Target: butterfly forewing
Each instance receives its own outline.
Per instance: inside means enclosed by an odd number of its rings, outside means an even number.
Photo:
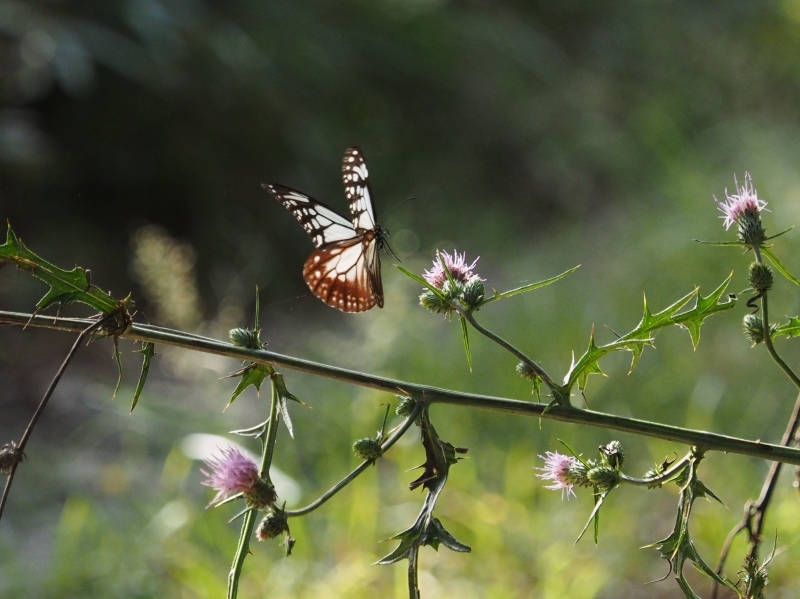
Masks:
[[[312,239],[316,247],[329,243],[351,239],[355,234],[352,224],[347,220],[320,202],[296,190],[277,184],[265,184],[261,186],[269,191],[276,199],[294,215],[304,229]]]
[[[376,225],[371,189],[367,170],[362,151],[357,147],[351,147],[346,150],[343,160],[342,173],[346,196],[349,202],[349,207],[353,217],[353,224],[356,229],[374,229]]]
[[[342,169],[346,195],[353,218],[352,223],[320,202],[296,190],[277,184],[261,185],[293,214],[312,239],[316,248],[304,265],[304,278],[314,294],[328,305],[346,312],[359,312],[368,310],[377,305],[382,308],[384,303],[381,277],[379,251],[383,245],[383,230],[376,224],[367,168],[361,150],[355,146],[345,151]]]

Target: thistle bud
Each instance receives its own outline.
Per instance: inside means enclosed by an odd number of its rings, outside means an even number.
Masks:
[[[380,443],[375,439],[367,437],[357,440],[353,445],[353,449],[356,456],[363,460],[369,461],[377,459],[381,456],[382,450]]]
[[[262,345],[260,338],[260,330],[255,330],[244,328],[234,328],[229,331],[229,337],[234,346],[252,349],[261,349]]]
[[[743,321],[744,331],[747,338],[754,346],[763,342],[765,337],[763,323],[762,319],[758,316],[754,314],[749,314],[744,317]]]
[[[748,276],[748,280],[750,284],[757,292],[762,293],[770,289],[773,283],[773,276],[772,271],[767,265],[757,262],[753,262],[750,267]]]
[[[273,505],[277,499],[277,494],[274,487],[271,483],[259,478],[250,490],[242,492],[248,506],[262,509]]]
[[[617,440],[614,440],[604,446],[600,446],[599,450],[604,457],[609,466],[618,470],[622,467],[625,459],[624,451],[621,442]]]
[[[616,469],[608,466],[596,466],[588,470],[586,476],[591,485],[602,491],[611,489],[619,483],[619,474]]]
[[[259,541],[265,541],[276,537],[284,533],[289,534],[289,529],[287,519],[285,513],[282,509],[278,509],[268,514],[260,523],[256,531],[256,536]]]
[[[483,302],[485,295],[485,287],[482,279],[476,275],[473,275],[464,285],[462,296],[464,302],[470,309],[478,306]]]
[[[411,397],[405,396],[400,396],[400,402],[395,411],[396,415],[401,417],[405,417],[409,416],[416,402]]]

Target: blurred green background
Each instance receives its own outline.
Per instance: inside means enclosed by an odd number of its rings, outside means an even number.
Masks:
[[[509,289],[582,265],[578,272],[552,287],[491,305],[477,317],[561,378],[594,329],[601,343],[636,326],[645,292],[653,310],[665,307],[698,285],[707,294],[734,270],[731,292],[743,291],[749,258],[737,250],[699,245],[693,239],[729,239],[713,202],[749,171],[767,207],[768,234],[800,223],[800,1],[482,3],[427,0],[361,2],[160,0],[0,1],[0,213],[33,250],[63,267],[90,267],[94,283],[120,297],[132,292],[141,315],[152,322],[225,339],[229,328],[252,323],[255,285],[262,290],[261,325],[270,350],[414,382],[522,399],[531,398],[529,384],[515,375],[513,358],[474,335],[474,372],[468,371],[457,326],[417,306],[418,287],[384,259],[385,308],[358,315],[343,315],[310,296],[300,272],[312,245],[292,217],[261,190],[261,182],[281,182],[345,211],[339,166],[345,147],[358,144],[365,152],[381,220],[404,267],[421,273],[439,249],[467,251],[490,288]],[[267,403],[250,390],[222,413],[236,382],[220,378],[240,365],[231,360],[159,347],[144,396],[131,416],[128,407],[140,363],[124,341],[124,386],[112,403],[116,373],[110,341],[97,341],[79,353],[29,443],[0,527],[0,597],[221,597],[238,535],[234,506],[205,511],[213,493],[200,485],[199,461],[229,432],[264,420]],[[420,579],[424,598],[681,598],[673,581],[647,585],[669,569],[653,550],[639,548],[669,534],[678,491],[617,490],[604,508],[600,541],[573,544],[592,508],[588,491],[565,503],[533,476],[539,454],[560,448],[559,437],[587,456],[614,437],[625,443],[628,473],[636,475],[686,447],[583,427],[438,406],[431,413],[441,437],[471,451],[452,471],[436,512],[447,528],[474,549],[471,555],[423,550]],[[592,377],[585,397],[593,409],[767,441],[779,440],[797,393],[760,348],[751,349],[741,333],[744,302],[707,322],[695,353],[685,331],[664,331],[630,377],[626,355],[603,362],[608,378]],[[424,496],[406,489],[424,455],[413,434],[320,511],[290,524],[298,542],[290,559],[276,543],[257,544],[246,563],[240,597],[405,597],[405,566],[371,566],[394,546],[383,540],[412,524]],[[296,438],[278,437],[279,491],[292,507],[308,504],[355,465],[351,441],[376,432],[391,396],[286,371],[288,388],[312,407],[293,409]],[[0,329],[0,440],[17,439],[73,339],[62,332]],[[712,565],[728,530],[739,521],[743,503],[758,494],[768,463],[712,453],[702,465],[702,479],[729,507],[698,501],[692,529],[699,549]],[[769,597],[797,597],[800,508],[787,467],[764,530],[784,551],[773,561]],[[0,309],[31,311],[44,285],[9,267],[0,274]],[[800,312],[796,289],[778,278],[772,304],[776,318]],[[798,234],[779,239],[774,251],[798,272]],[[734,579],[745,543],[735,544],[727,572]],[[796,343],[778,344],[792,366],[800,361]],[[708,597],[708,583],[689,573],[699,593]]]

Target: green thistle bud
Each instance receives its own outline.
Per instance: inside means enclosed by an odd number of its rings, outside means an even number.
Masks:
[[[474,275],[464,284],[462,298],[467,307],[474,308],[478,306],[483,302],[485,295],[485,287],[482,279],[476,275]]]
[[[766,233],[761,221],[759,212],[756,210],[745,210],[738,221],[738,235],[741,242],[752,247],[762,246],[766,238]]]
[[[753,314],[749,314],[744,317],[743,321],[744,331],[747,338],[754,346],[764,341],[765,337],[763,322],[759,316]],[[776,327],[773,324],[770,328],[770,333],[774,332]]]
[[[586,476],[591,485],[602,491],[610,489],[614,487],[618,484],[620,479],[618,471],[614,468],[607,466],[596,466],[588,470]]]
[[[268,514],[260,523],[256,531],[256,536],[259,541],[265,541],[276,537],[284,533],[289,534],[289,529],[287,519],[285,513],[282,509],[278,509]]]
[[[400,396],[400,402],[395,411],[396,415],[401,417],[405,417],[409,416],[416,402],[410,397],[404,396]]]
[[[748,280],[750,284],[757,292],[762,293],[770,289],[773,283],[773,276],[772,271],[767,265],[757,262],[753,262],[750,267],[749,271]]]
[[[599,449],[609,466],[618,470],[622,467],[625,459],[624,451],[621,442],[617,440],[614,440],[604,446],[600,446]]]
[[[245,499],[249,507],[253,507],[260,509],[273,505],[277,499],[277,494],[273,485],[262,479],[258,479],[251,489],[243,493]]]
[[[743,597],[747,599],[764,599],[764,590],[769,582],[768,572],[766,567],[770,560],[768,560],[760,566],[754,557],[747,555],[744,560],[743,568],[740,572],[740,579],[743,584]]]
[[[353,449],[356,456],[363,460],[375,460],[381,456],[382,450],[380,443],[375,439],[367,437],[357,440],[353,445]]]
[[[229,337],[231,341],[235,346],[251,349],[261,349],[262,345],[260,338],[260,330],[255,330],[243,328],[234,328],[229,331]]]

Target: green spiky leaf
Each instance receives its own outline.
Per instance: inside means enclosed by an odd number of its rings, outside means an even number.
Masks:
[[[251,385],[255,387],[258,393],[264,380],[271,375],[271,367],[261,364],[251,363],[251,364],[229,374],[226,378],[230,378],[240,376],[241,378],[234,391],[226,407],[226,409],[234,402],[236,398],[244,392]]]
[[[136,406],[145,384],[149,371],[152,358],[155,354],[154,349],[154,343],[147,341],[142,343],[142,348],[135,352],[143,354],[143,361],[141,373],[135,389],[130,410],[132,412]]]
[[[800,286],[800,280],[791,273],[774,254],[770,248],[766,247],[762,247],[761,250],[763,254],[767,257],[778,272],[780,273],[791,282]]]
[[[581,266],[578,265],[554,277],[504,292],[500,292],[494,291],[494,295],[483,302],[483,305],[500,299],[504,299],[549,285],[559,280],[576,271]]]
[[[467,323],[463,317],[459,319],[461,324],[462,334],[466,355],[470,372],[473,370],[471,353],[470,346]]]
[[[652,313],[645,297],[642,318],[636,328],[607,345],[596,346],[592,332],[589,348],[577,362],[573,359],[571,367],[564,380],[564,386],[569,390],[576,382],[580,389],[584,389],[589,375],[600,371],[599,360],[607,354],[617,351],[628,351],[632,353],[631,372],[637,364],[646,346],[653,346],[652,334],[660,328],[676,325],[688,330],[694,348],[696,348],[700,337],[700,328],[705,319],[714,314],[734,307],[735,299],[731,297],[722,297],[732,277],[732,273],[715,290],[705,297],[699,293],[699,288],[687,294],[660,312]],[[694,308],[681,312],[692,299],[696,299]]]
[[[773,338],[784,335],[788,338],[800,336],[800,318],[795,316],[790,318],[789,322],[774,329],[772,333]]]
[[[698,570],[717,582],[738,593],[733,583],[726,578],[717,574],[702,558],[694,545],[689,532],[689,522],[693,503],[697,498],[709,496],[719,499],[697,478],[697,465],[702,459],[702,453],[696,451],[693,457],[676,481],[681,489],[674,528],[670,535],[662,540],[647,546],[657,549],[670,565],[670,569],[683,593],[689,599],[701,599],[694,592],[686,580],[683,570],[686,560],[691,561]]]
[[[29,272],[47,284],[50,288],[37,304],[37,310],[43,310],[53,305],[58,305],[60,309],[72,302],[81,302],[89,305],[103,314],[110,314],[119,309],[120,302],[91,284],[89,271],[78,266],[68,272],[43,259],[29,250],[8,225],[6,243],[0,246],[0,264],[14,264],[19,268]]]
[[[422,442],[426,455],[426,462],[421,466],[423,473],[409,485],[412,490],[421,486],[428,491],[422,508],[415,522],[411,527],[391,538],[400,541],[397,547],[377,563],[383,565],[394,563],[403,559],[411,559],[421,546],[429,545],[437,549],[440,544],[455,551],[466,552],[472,551],[470,547],[458,541],[446,531],[439,521],[433,517],[433,511],[438,497],[445,485],[450,467],[458,461],[457,454],[465,453],[466,449],[458,448],[440,439],[432,425],[426,408],[421,413],[419,419]]]

